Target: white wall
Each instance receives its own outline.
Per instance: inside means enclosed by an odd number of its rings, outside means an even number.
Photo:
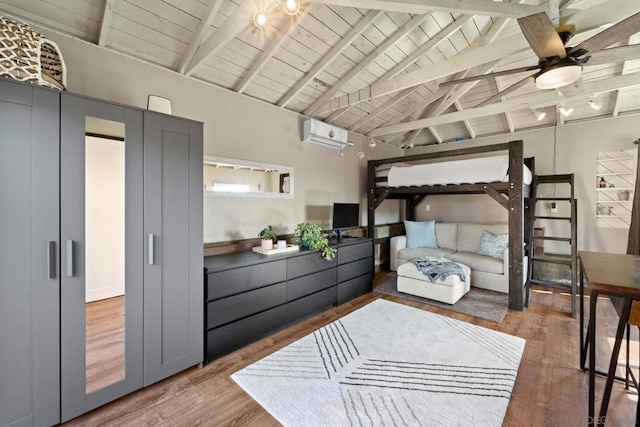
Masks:
[[[278,233],[291,233],[299,222],[308,221],[317,223],[328,229],[331,225],[331,208],[333,202],[360,202],[364,225],[366,222],[366,161],[374,156],[383,158],[403,155],[401,150],[380,144],[373,151],[367,148],[368,139],[357,135],[350,135],[356,146],[346,149],[344,157],[338,157],[335,151],[301,143],[303,117],[295,113],[147,64],[87,43],[41,29],[37,29],[58,44],[66,63],[68,74],[68,91],[146,109],[148,94],[158,95],[172,100],[173,114],[204,122],[204,154],[292,166],[295,174],[295,196],[292,200],[209,198],[204,199],[204,242],[213,242],[255,237],[262,228],[271,223]],[[398,201],[386,203],[377,218],[377,223],[398,222]],[[355,153],[361,149],[367,154],[364,160],[357,160]]]
[[[85,219],[86,295],[87,302],[124,295],[125,224],[124,207],[124,186],[125,174],[123,142],[92,137],[86,137],[85,170],[86,168],[85,184],[86,188],[85,195],[86,212]]]
[[[466,142],[414,149],[409,154],[506,142],[515,139],[523,139],[525,157],[535,157],[535,173],[540,174],[575,174],[575,196],[578,201],[578,244],[579,250],[599,251],[617,253],[625,253],[629,229],[599,228],[595,217],[596,183],[595,173],[597,152],[633,148],[633,143],[640,135],[640,126],[638,122],[638,114],[583,123],[570,124],[556,128],[549,128],[521,132],[516,135],[503,135]],[[507,211],[487,196],[428,196],[418,208],[417,214],[420,219],[431,219],[452,221],[487,222],[507,222]],[[543,223],[548,235],[565,235],[568,230],[556,221]],[[544,248],[551,252],[566,253],[566,246],[557,245]],[[548,187],[545,192],[541,186],[539,196],[552,196],[552,189]],[[554,172],[554,137],[556,141],[556,166]],[[561,197],[559,185],[555,196]],[[430,211],[426,213],[425,204],[430,205]],[[548,209],[539,202],[539,208]]]

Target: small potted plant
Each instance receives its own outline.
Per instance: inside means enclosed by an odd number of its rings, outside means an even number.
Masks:
[[[618,200],[623,201],[629,200],[630,192],[630,190],[622,190],[617,193]]]
[[[308,223],[299,223],[294,232],[294,238],[301,246],[316,250],[320,250],[323,257],[327,260],[331,260],[335,257],[336,249],[329,246],[329,242],[327,233],[323,232],[320,226]]]
[[[277,239],[277,235],[273,229],[271,225],[269,225],[258,233],[258,237],[262,238],[261,243],[261,248],[267,250],[272,249],[274,241]]]

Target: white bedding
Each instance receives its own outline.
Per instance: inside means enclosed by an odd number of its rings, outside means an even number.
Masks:
[[[393,166],[389,169],[387,178],[389,187],[417,186],[491,182],[508,182],[508,171],[509,159],[507,155],[495,156],[451,161],[407,166]],[[530,184],[532,177],[531,171],[524,165],[523,178],[524,184]],[[387,172],[382,169],[382,173]]]

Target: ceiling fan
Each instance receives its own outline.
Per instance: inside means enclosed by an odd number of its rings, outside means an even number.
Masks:
[[[530,77],[534,77],[537,89],[555,89],[569,85],[579,80],[582,74],[582,66],[586,64],[597,65],[636,59],[640,59],[640,44],[604,49],[623,40],[640,31],[640,13],[636,13],[573,47],[565,47],[567,42],[575,32],[575,27],[571,25],[563,25],[555,28],[545,11],[518,19],[518,23],[528,43],[540,60],[537,65],[523,67],[443,82],[439,86],[445,86],[529,71],[539,70]]]

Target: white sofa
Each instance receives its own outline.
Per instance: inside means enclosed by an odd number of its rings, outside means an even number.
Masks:
[[[435,231],[438,248],[406,248],[406,235],[391,237],[390,246],[390,269],[396,272],[399,265],[411,259],[425,256],[442,257],[469,266],[471,270],[471,286],[505,293],[509,293],[509,275],[508,248],[504,250],[502,259],[477,254],[483,229],[495,234],[508,233],[508,224],[435,223]],[[526,258],[523,267],[523,273],[527,271]]]

